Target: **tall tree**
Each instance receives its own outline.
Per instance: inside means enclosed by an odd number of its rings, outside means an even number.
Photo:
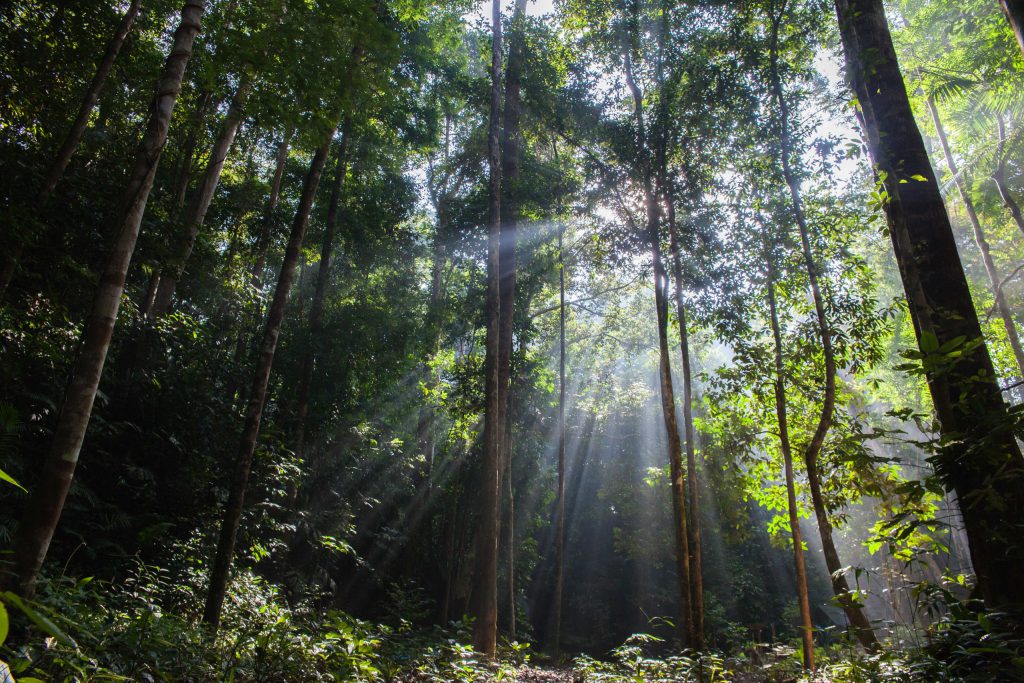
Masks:
[[[45,206],[61,179],[84,134],[91,116],[111,70],[140,11],[141,0],[132,0],[110,40],[84,95],[75,118],[61,146],[50,163],[37,199],[38,206]],[[0,299],[1,301],[14,275],[24,247],[22,241],[9,246],[9,250],[0,261]]]
[[[241,78],[210,154],[209,160],[188,212],[180,227],[174,252],[162,270],[152,309],[154,315],[160,317],[169,312],[175,290],[190,256],[211,204],[230,150],[243,120],[247,100],[253,84],[252,75],[246,72]]]
[[[204,607],[203,620],[213,631],[218,628],[228,583],[237,536],[267,393],[267,389],[289,296],[301,253],[302,244],[317,190],[330,150],[336,128],[332,128],[325,141],[315,153],[306,176],[294,219],[272,302],[268,311],[245,414],[244,425],[236,454],[215,555],[211,566],[209,587]]]
[[[1024,547],[1015,541],[1024,527],[1024,459],[1013,435],[1010,415],[1003,400],[959,258],[949,218],[921,136],[914,121],[881,0],[835,0],[850,81],[861,108],[868,147],[887,196],[886,215],[921,354],[926,361],[924,369],[943,440],[934,464],[946,487],[956,493],[960,502],[979,594],[990,604],[1024,603],[1024,583],[1019,581],[1019,568],[1024,560]]]
[[[674,521],[673,532],[675,546],[679,608],[678,627],[681,640],[692,645],[696,637],[692,608],[689,536],[687,514],[685,471],[682,462],[682,448],[676,414],[675,398],[668,341],[668,277],[662,256],[660,226],[661,222],[660,202],[655,192],[653,163],[650,152],[650,142],[645,123],[643,94],[635,78],[633,67],[632,47],[624,30],[622,42],[622,56],[625,80],[633,102],[636,153],[639,160],[645,218],[645,237],[648,242],[652,260],[659,345],[659,382],[663,417],[666,429]],[[634,16],[632,24],[636,24],[639,18]]]
[[[113,230],[116,236],[100,277],[94,300],[82,334],[76,359],[59,414],[51,446],[44,462],[43,475],[35,489],[17,533],[15,559],[19,592],[30,596],[64,506],[89,422],[124,290],[127,272],[138,237],[142,219],[166,139],[174,107],[206,6],[205,0],[186,0],[150,108],[145,133],[141,139],[121,204],[121,210]]]
[[[804,209],[799,179],[794,164],[794,148],[791,131],[791,114],[779,68],[779,31],[787,11],[787,0],[782,0],[778,9],[772,4],[769,69],[769,78],[777,109],[779,128],[779,155],[783,176],[789,191],[791,211],[799,232],[801,251],[814,305],[818,337],[821,344],[824,366],[824,386],[821,410],[814,432],[804,451],[804,456],[811,498],[833,591],[859,641],[869,652],[878,648],[878,642],[870,623],[850,590],[834,539],[832,525],[822,491],[819,469],[819,458],[833,422],[836,402],[836,381],[837,369],[831,329],[819,276],[820,271],[811,248],[811,231]]]
[[[497,570],[499,550],[501,449],[504,433],[500,403],[500,379],[501,269],[501,144],[500,139],[502,47],[501,0],[492,0],[492,38],[490,106],[488,132],[488,215],[485,380],[485,406],[482,460],[479,499],[480,520],[475,540],[475,560],[471,609],[474,617],[473,646],[486,657],[494,657],[497,643]]]
[[[811,618],[803,543],[798,514],[798,505],[786,402],[786,382],[781,334],[775,290],[777,277],[774,250],[770,243],[766,249],[767,289],[770,321],[774,344],[774,385],[776,413],[778,424],[778,434],[784,465],[784,476],[787,493],[787,508],[793,548],[796,583],[801,624],[800,632],[803,649],[802,657],[804,669],[815,669],[813,626]]]
[[[1024,235],[1024,216],[1018,203],[1009,190],[1006,177],[1006,154],[1005,150],[1007,139],[1006,127],[1002,112],[996,115],[998,142],[995,157],[995,167],[991,176],[1005,207],[1009,211],[1014,222],[1020,232]]]

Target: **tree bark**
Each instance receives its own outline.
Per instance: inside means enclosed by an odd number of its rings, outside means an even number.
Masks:
[[[308,326],[307,347],[303,354],[300,378],[296,391],[296,433],[294,439],[296,456],[301,459],[305,457],[305,448],[308,410],[314,370],[320,345],[322,341],[323,315],[327,289],[329,283],[334,241],[341,196],[347,169],[347,148],[351,129],[350,120],[347,115],[342,127],[342,136],[337,153],[337,167],[331,190],[321,249],[321,253],[314,293],[308,317]]]
[[[275,168],[271,183],[270,191],[256,246],[256,252],[251,273],[252,283],[257,286],[262,285],[263,272],[266,264],[266,259],[274,229],[276,225],[276,214],[280,198],[283,176],[289,154],[290,142],[294,129],[289,125],[277,147]]]
[[[634,79],[631,52],[628,41],[623,40],[623,61],[625,79],[633,100],[636,128],[636,149],[640,161],[646,219],[646,236],[651,250],[659,345],[659,382],[663,417],[666,427],[672,501],[674,520],[673,530],[679,598],[677,628],[682,642],[692,645],[696,639],[692,610],[690,557],[685,475],[682,463],[682,448],[675,409],[675,396],[672,377],[667,333],[668,325],[668,279],[661,253],[660,222],[659,204],[654,189],[653,172],[643,114],[643,95]]]
[[[1018,542],[1024,523],[1024,461],[1011,429],[1009,416],[980,327],[942,197],[906,93],[881,0],[835,0],[850,79],[861,106],[869,150],[888,195],[886,211],[895,253],[922,353],[935,355],[934,346],[950,345],[965,350],[956,363],[941,363],[941,370],[928,369],[926,376],[943,439],[942,447],[934,462],[943,482],[960,500],[980,596],[990,605],[1024,604],[1024,582],[1019,581],[1019,569],[1024,563],[1024,547]]]
[[[813,629],[811,618],[802,537],[799,520],[795,487],[795,479],[788,428],[785,381],[781,335],[776,302],[774,257],[770,249],[766,255],[768,275],[767,282],[770,317],[774,342],[775,386],[776,412],[778,421],[780,445],[784,461],[784,472],[787,490],[787,506],[793,546],[798,601],[801,620],[801,638],[803,646],[803,665],[806,670],[815,669]]]
[[[326,140],[316,152],[307,173],[272,302],[268,312],[245,415],[245,422],[236,455],[233,474],[210,576],[210,584],[204,608],[203,621],[214,631],[218,628],[243,508],[245,495],[256,446],[271,370],[293,280],[300,257],[302,244],[319,183],[329,153],[335,130],[332,129]]]
[[[556,521],[556,571],[554,605],[554,652],[557,658],[561,652],[560,648],[565,556],[565,492],[566,470],[566,440],[565,407],[566,392],[565,381],[565,325],[566,321],[565,306],[565,266],[563,246],[564,238],[564,225],[560,225],[558,239],[559,271],[559,393],[558,416],[558,471]]]
[[[692,378],[686,310],[683,295],[681,254],[675,217],[674,198],[670,180],[666,173],[665,183],[667,212],[673,273],[674,290],[680,339],[681,364],[683,384],[683,412],[689,495],[688,516],[691,586],[691,612],[694,625],[693,649],[700,651],[705,650],[703,585],[702,576],[702,545],[700,515],[698,468],[696,454],[696,441],[693,412]]]
[[[49,166],[38,200],[40,204],[45,204],[61,179],[88,125],[89,119],[111,70],[132,27],[140,11],[141,0],[133,0],[110,41],[84,96],[75,119],[62,145]]]
[[[1003,291],[1000,278],[991,254],[991,250],[969,191],[966,180],[960,171],[954,158],[936,105],[933,98],[928,97],[927,104],[944,156],[948,168],[956,185],[973,230],[975,241],[980,251],[993,294],[996,307],[1003,321],[1008,341],[1017,363],[1018,376],[1024,378],[1024,352],[1014,318]]]
[[[501,247],[501,157],[500,134],[501,96],[501,0],[493,0],[492,7],[493,34],[491,72],[490,115],[488,132],[489,202],[489,220],[487,250],[487,274],[484,435],[479,498],[479,525],[475,541],[474,578],[471,605],[474,618],[473,643],[476,650],[486,657],[493,658],[496,651],[497,627],[497,566],[498,562],[501,447],[504,429],[501,419],[500,400],[499,348],[501,313],[500,253]]]
[[[1024,54],[1024,0],[1000,0],[1000,4],[1004,14],[1007,19],[1016,38],[1018,45]]]
[[[205,8],[205,0],[185,0],[170,51],[158,81],[145,132],[138,148],[115,228],[116,236],[99,282],[90,313],[85,323],[76,360],[60,411],[52,443],[44,463],[44,470],[18,530],[15,558],[18,577],[18,590],[24,595],[32,595],[35,582],[61,514],[89,422],[95,398],[113,333],[130,262],[136,244],[143,215],[166,138],[173,110]]]
[[[998,113],[997,118],[998,142],[996,167],[992,175],[992,179],[996,185],[1001,198],[1019,230],[1024,234],[1024,216],[1019,205],[1012,195],[1006,183],[1005,168],[1005,152],[1006,134],[1005,125],[1002,115]]]
[[[813,435],[804,452],[804,457],[813,507],[834,594],[859,642],[869,652],[877,651],[879,643],[869,621],[850,590],[833,536],[833,529],[821,488],[818,460],[834,418],[837,370],[831,328],[825,310],[825,303],[819,280],[819,274],[810,243],[810,229],[804,212],[799,181],[792,166],[793,146],[790,131],[790,113],[779,71],[778,32],[787,4],[783,2],[779,13],[772,18],[770,69],[771,86],[778,106],[780,129],[779,141],[782,171],[789,191],[793,215],[799,231],[802,255],[810,286],[825,367],[825,386],[821,412]]]
[[[81,102],[78,112],[62,144],[49,166],[37,199],[37,206],[45,206],[64,173],[88,125],[89,119],[116,59],[139,13],[141,0],[133,0],[111,39]],[[24,249],[24,243],[20,240],[8,245],[9,250],[0,261],[0,302],[2,300],[10,283],[13,278]]]
[[[247,100],[253,84],[251,74],[243,75],[231,102],[219,135],[213,147],[208,164],[187,216],[182,226],[176,250],[162,270],[161,277],[153,306],[153,316],[162,317],[170,311],[174,293],[192,251],[219,182],[226,160],[243,119]]]

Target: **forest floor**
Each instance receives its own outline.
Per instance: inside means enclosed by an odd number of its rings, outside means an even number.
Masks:
[[[523,666],[516,670],[515,681],[519,683],[572,683],[574,679],[572,668],[541,668],[529,666]]]

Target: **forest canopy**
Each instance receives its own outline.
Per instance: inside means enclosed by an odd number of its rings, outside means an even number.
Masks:
[[[0,5],[0,563],[0,681],[904,681],[1024,681],[1024,341],[1024,3],[1017,0],[492,0],[11,0]]]

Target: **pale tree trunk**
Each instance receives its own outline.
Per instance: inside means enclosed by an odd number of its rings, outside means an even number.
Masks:
[[[114,328],[132,255],[136,244],[143,215],[166,138],[173,110],[205,8],[205,0],[186,0],[170,51],[159,79],[151,106],[145,133],[140,143],[123,198],[115,231],[116,237],[101,275],[90,313],[86,320],[77,356],[60,411],[51,446],[45,460],[43,474],[35,489],[17,533],[15,557],[19,591],[27,596],[32,594],[35,582],[61,514],[88,425]]]
[[[689,496],[688,519],[691,584],[691,610],[694,632],[693,649],[702,652],[705,648],[704,625],[704,607],[702,569],[702,539],[701,535],[698,468],[696,454],[696,437],[694,424],[691,361],[686,311],[683,294],[682,264],[671,181],[666,172],[665,185],[667,211],[678,327],[680,338],[681,365],[683,384],[683,413]]]
[[[60,181],[88,125],[89,120],[112,68],[130,31],[140,11],[141,0],[133,0],[111,39],[81,102],[78,112],[62,144],[49,166],[36,201],[37,206],[45,206],[53,191]],[[20,240],[8,245],[9,250],[0,261],[0,301],[2,301],[7,288],[12,280],[24,249],[24,243]]]
[[[483,447],[479,497],[479,522],[475,542],[473,586],[471,608],[475,620],[473,626],[473,644],[475,649],[486,657],[493,658],[496,651],[497,629],[497,572],[500,516],[499,509],[500,494],[501,446],[504,429],[501,419],[499,384],[500,376],[498,364],[501,314],[500,259],[501,237],[501,157],[500,134],[501,96],[501,0],[492,0],[492,44],[490,114],[488,133],[489,203],[487,254],[486,344],[485,359],[485,405]]]
[[[972,228],[975,241],[980,251],[993,294],[996,308],[1002,318],[1008,341],[1017,363],[1018,376],[1024,378],[1024,352],[1014,318],[1003,291],[1000,278],[991,254],[991,250],[969,191],[965,177],[961,174],[951,150],[946,133],[933,98],[929,97],[927,101],[928,108],[943,152],[946,163],[956,185]]]
[[[170,311],[175,290],[191,254],[218,185],[228,155],[243,120],[247,99],[252,87],[252,77],[248,73],[243,75],[231,102],[219,135],[212,149],[208,163],[187,215],[182,225],[175,252],[163,269],[152,310],[155,317],[162,317]]]
[[[1000,0],[1000,4],[1004,14],[1007,19],[1016,38],[1018,45],[1024,54],[1024,0]]]
[[[917,127],[902,78],[881,0],[835,0],[850,79],[862,111],[869,151],[888,194],[886,211],[894,248],[919,343],[928,354],[932,345],[961,344],[965,350],[955,364],[941,364],[941,371],[926,369],[926,377],[945,444],[936,457],[943,483],[960,501],[979,593],[989,605],[1024,604],[1024,584],[1018,575],[1024,560],[1024,545],[1019,543],[1020,529],[1024,527],[1024,459],[1009,426],[1011,421],[983,337],[944,202],[922,138]]]
[[[1021,233],[1024,234],[1024,216],[1019,205],[1011,193],[1006,183],[1005,166],[1005,154],[1006,132],[1003,118],[1000,113],[997,117],[998,143],[996,168],[991,176],[1003,202]]]
[[[682,460],[682,449],[675,409],[675,396],[672,377],[667,331],[668,325],[668,279],[661,252],[659,204],[653,186],[653,173],[643,115],[643,96],[634,78],[631,52],[628,41],[623,41],[623,59],[625,79],[633,100],[637,135],[636,146],[642,169],[645,213],[646,217],[646,237],[650,244],[653,270],[659,346],[659,381],[663,418],[665,423],[670,471],[672,503],[674,518],[673,530],[679,598],[677,627],[681,641],[691,645],[696,642],[692,605],[692,592],[685,475]]]
[[[342,128],[342,136],[337,153],[337,166],[330,196],[321,249],[321,253],[314,293],[308,317],[307,347],[304,351],[299,382],[296,391],[296,433],[294,439],[296,457],[304,458],[307,432],[307,418],[314,371],[323,334],[323,314],[330,275],[337,222],[341,196],[347,169],[347,151],[351,126],[347,115]]]
[[[818,459],[834,419],[837,371],[831,329],[825,310],[825,303],[819,280],[818,267],[814,259],[810,241],[810,230],[804,212],[799,181],[792,167],[793,148],[790,131],[790,113],[779,71],[778,36],[780,24],[784,17],[786,1],[772,21],[770,68],[771,85],[779,111],[780,133],[780,152],[782,171],[789,190],[793,215],[799,230],[802,254],[814,304],[819,338],[821,342],[825,369],[825,384],[821,411],[815,431],[804,452],[804,456],[812,502],[834,595],[844,612],[857,639],[867,651],[877,651],[879,643],[869,621],[851,591],[833,537],[833,529],[821,488]]]
[[[565,382],[565,359],[566,355],[565,342],[566,313],[565,308],[565,264],[563,247],[564,237],[564,224],[559,228],[558,243],[559,265],[559,393],[558,416],[558,474],[556,516],[556,571],[554,605],[554,652],[557,658],[561,652],[560,647],[565,559],[565,491],[566,469],[566,435],[565,412],[566,391]]]
[[[237,536],[267,393],[267,389],[291,287],[301,254],[301,247],[320,180],[335,132],[333,128],[326,140],[315,153],[305,180],[272,302],[268,312],[245,415],[245,421],[234,463],[234,469],[216,551],[210,574],[210,584],[204,608],[203,621],[214,631],[218,628],[229,577]]]
[[[787,492],[787,506],[793,546],[796,581],[801,622],[801,638],[803,646],[803,667],[812,671],[815,667],[813,629],[807,584],[805,560],[798,513],[795,485],[795,479],[789,435],[786,403],[785,374],[782,351],[782,342],[776,302],[774,256],[769,249],[766,255],[768,275],[767,282],[770,317],[774,342],[775,386],[776,411],[778,423],[780,445],[784,461],[784,470]]]

